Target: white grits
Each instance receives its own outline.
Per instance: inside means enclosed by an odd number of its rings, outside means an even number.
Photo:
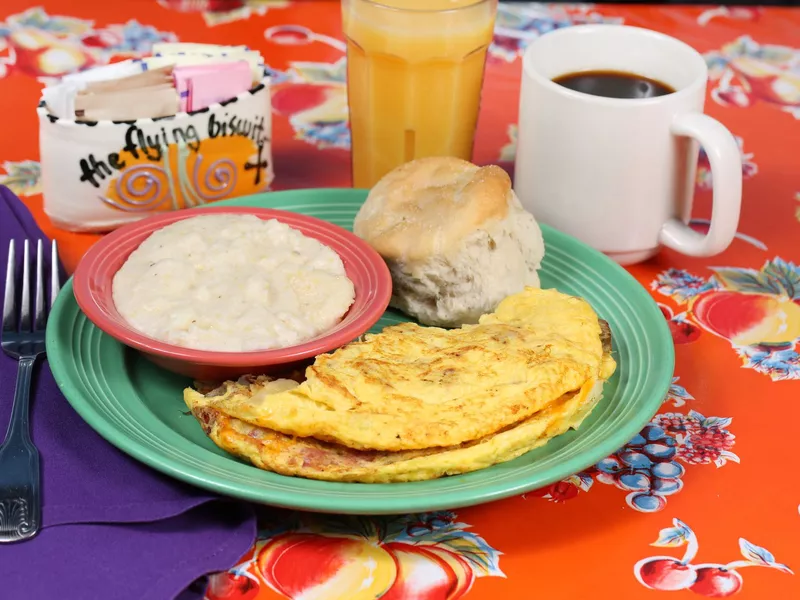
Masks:
[[[276,220],[263,220],[251,215],[209,215],[184,219],[154,232],[129,257],[114,277],[112,288],[113,300],[120,314],[133,328],[157,340],[193,349],[238,352],[288,347],[312,339],[335,326],[346,313],[354,299],[354,285],[346,275],[341,258],[329,247]]]

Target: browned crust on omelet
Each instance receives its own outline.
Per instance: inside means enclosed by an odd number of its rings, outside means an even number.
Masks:
[[[602,319],[598,319],[600,326],[601,334],[600,332],[600,337],[604,354],[610,354],[612,351],[612,334],[609,323]]]

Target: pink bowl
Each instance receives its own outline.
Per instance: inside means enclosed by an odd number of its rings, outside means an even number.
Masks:
[[[391,279],[389,271],[381,257],[364,241],[342,228],[316,218],[280,210],[244,207],[215,207],[165,213],[127,225],[107,235],[89,249],[77,267],[73,280],[75,298],[82,311],[100,329],[117,340],[137,350],[154,363],[168,370],[197,379],[210,380],[235,378],[243,374],[283,371],[302,366],[318,355],[335,349],[359,337],[378,321],[387,307],[391,294]],[[220,352],[195,350],[162,342],[151,338],[132,328],[117,311],[112,298],[113,277],[131,253],[153,232],[179,220],[202,215],[221,214],[250,214],[263,219],[275,219],[326,245],[338,253],[355,288],[355,299],[347,314],[337,326],[314,339],[292,347],[254,352]]]

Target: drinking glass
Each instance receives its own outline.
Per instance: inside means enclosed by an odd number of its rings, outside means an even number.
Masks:
[[[456,156],[470,161],[478,115],[487,49],[491,43],[498,0],[342,0],[344,34],[347,42],[347,71],[352,151],[353,186],[369,188],[392,169],[413,159],[431,156]]]

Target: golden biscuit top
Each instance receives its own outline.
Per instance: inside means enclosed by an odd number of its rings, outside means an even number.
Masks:
[[[373,188],[354,221],[354,233],[372,245],[384,258],[408,261],[422,260],[457,248],[465,237],[490,222],[502,220],[508,215],[511,180],[504,170],[494,165],[479,167],[467,161],[452,157],[432,157],[415,160],[400,166],[383,177]]]

